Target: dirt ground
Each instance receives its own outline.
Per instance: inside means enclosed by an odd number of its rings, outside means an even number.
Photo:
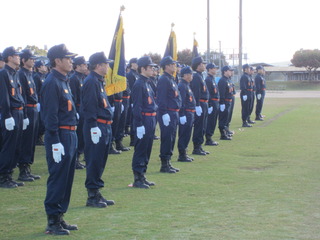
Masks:
[[[320,98],[320,91],[266,91],[266,98]]]

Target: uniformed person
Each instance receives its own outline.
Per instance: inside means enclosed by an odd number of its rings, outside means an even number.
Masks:
[[[114,201],[105,199],[101,194],[99,189],[104,188],[104,182],[101,178],[105,168],[112,138],[112,130],[111,125],[113,116],[113,112],[109,103],[105,88],[105,82],[104,77],[107,73],[109,64],[111,60],[107,59],[104,52],[98,52],[91,55],[89,59],[90,73],[85,79],[82,89],[82,101],[81,105],[84,121],[83,133],[85,146],[84,151],[86,162],[86,175],[85,186],[89,195],[85,206],[104,208],[109,205],[113,205]]]
[[[35,83],[33,79],[33,75],[32,71],[34,66],[34,63],[36,56],[34,56],[30,49],[24,49],[20,55],[21,65],[20,63],[19,77],[21,85],[22,93],[25,103],[25,110],[29,123],[27,127],[23,132],[22,137],[22,147],[20,152],[18,161],[18,165],[20,172],[18,180],[23,181],[33,181],[36,179],[40,179],[40,176],[31,173],[31,166],[34,161],[34,157],[36,141],[38,133],[39,122],[38,101],[38,97]]]
[[[179,134],[178,142],[178,146],[179,154],[178,161],[183,162],[192,162],[194,159],[187,155],[187,151],[188,145],[190,141],[194,120],[195,108],[196,104],[193,93],[190,87],[190,83],[193,78],[193,70],[188,66],[181,69],[180,76],[181,74],[181,79],[178,85],[178,89],[179,89],[182,101],[182,105],[179,112],[179,127],[178,136]]]
[[[155,65],[153,68],[153,75],[149,78],[148,82],[154,93],[154,97],[156,103],[157,101],[156,97],[157,87],[159,75],[160,70],[158,65]],[[158,140],[161,138],[155,135],[154,136],[154,140]],[[157,123],[157,117],[156,119],[156,125]]]
[[[207,125],[208,109],[209,92],[208,91],[207,86],[202,74],[206,68],[206,64],[202,57],[195,57],[192,61],[192,68],[195,72],[193,75],[193,79],[190,84],[191,89],[194,95],[196,103],[196,112],[195,116],[193,136],[192,140],[193,142],[194,148],[192,153],[198,155],[205,155],[210,153],[202,149],[202,145],[204,141],[205,130]]]
[[[263,121],[263,118],[261,113],[265,96],[266,86],[266,82],[264,77],[265,73],[265,69],[260,65],[256,67],[257,74],[255,78],[256,96],[257,99],[256,108],[255,112],[256,116],[255,120],[259,121]]]
[[[43,138],[42,140],[45,130],[44,124],[41,118],[40,109],[40,92],[45,79],[46,78],[47,68],[45,65],[44,61],[40,60],[36,60],[34,66],[33,79],[35,83],[38,97],[38,104],[37,108],[39,113],[38,127],[38,132],[37,136],[36,145],[44,145]]]
[[[135,129],[136,135],[134,152],[132,160],[132,168],[134,176],[134,180],[133,187],[147,189],[156,184],[148,181],[145,176],[150,158],[154,137],[156,122],[156,117],[157,105],[154,99],[154,93],[148,82],[150,77],[153,75],[153,68],[154,64],[149,56],[144,56],[137,60],[139,77],[134,84],[132,90],[132,98],[133,106],[132,110],[133,116],[133,126]]]
[[[47,192],[44,204],[48,219],[48,224],[46,230],[46,234],[63,235],[68,235],[70,230],[78,230],[77,226],[68,224],[63,220],[63,216],[66,212],[69,206],[75,168],[75,157],[77,144],[76,125],[77,121],[76,116],[76,110],[69,84],[68,78],[68,74],[72,69],[72,59],[76,54],[69,52],[64,44],[52,46],[49,50],[47,56],[49,58],[52,69],[45,81],[42,87],[41,94],[41,112],[45,126],[45,145],[49,176],[47,182]]]
[[[131,90],[135,82],[138,78],[137,67],[138,69],[137,60],[139,59],[135,58],[133,58],[129,60],[129,65],[130,71],[126,74],[126,78],[127,78],[129,85],[129,87]],[[130,146],[134,146],[135,133],[132,124],[133,124],[132,117],[132,98],[130,98],[130,105],[129,105],[127,121],[126,125],[127,133],[129,128],[130,128]]]
[[[78,169],[84,169],[85,165],[80,162],[80,155],[83,154],[84,150],[83,128],[83,120],[84,116],[80,110],[81,96],[81,89],[83,85],[84,80],[86,76],[85,73],[86,73],[88,68],[87,63],[84,57],[80,56],[73,59],[73,65],[74,73],[70,78],[70,86],[76,107],[76,110],[79,116],[76,133],[77,131],[78,144],[77,148],[75,168]]]
[[[232,140],[232,137],[228,135],[226,131],[229,117],[233,94],[233,87],[229,80],[232,74],[233,69],[229,66],[225,66],[221,69],[222,75],[218,83],[218,87],[220,96],[219,103],[219,127],[220,133],[221,135],[220,140]]]
[[[176,83],[173,75],[176,70],[176,63],[170,56],[166,56],[160,61],[160,65],[164,72],[160,77],[158,81],[157,92],[157,98],[159,117],[160,130],[161,134],[160,153],[161,165],[160,172],[167,173],[175,173],[179,171],[179,169],[172,166],[170,162],[172,156],[175,143],[176,134],[177,128],[179,121],[179,111],[181,107],[181,97]]]
[[[16,51],[14,47],[8,47],[3,51],[2,56],[5,62],[5,66],[0,72],[0,94],[1,116],[1,123],[2,139],[0,157],[0,187],[7,188],[14,188],[18,186],[23,186],[24,184],[13,180],[12,177],[13,171],[17,164],[18,160],[18,154],[21,148],[22,131],[27,125],[27,117],[24,111],[24,107],[25,103],[21,94],[21,87],[19,79],[19,75],[16,69],[18,69],[20,64],[20,53]]]
[[[235,99],[236,91],[234,82],[232,78],[234,74],[234,68],[231,68],[231,76],[229,78],[229,82],[232,87],[232,99],[230,109],[228,116],[228,121],[226,129],[226,133],[231,137],[234,135],[234,131],[230,130],[230,124],[232,119],[235,103]]]
[[[0,51],[0,70],[4,68],[5,63],[3,57],[2,58],[2,54]],[[1,144],[2,140],[1,127],[1,123],[0,126],[0,152],[1,150]],[[0,122],[1,120],[1,110],[0,112]]]
[[[219,68],[218,66],[217,66],[213,63],[208,63],[206,67],[208,75],[207,76],[205,80],[208,90],[209,94],[208,113],[208,117],[205,136],[206,136],[206,140],[205,145],[213,146],[217,146],[218,142],[215,141],[211,138],[214,134],[217,122],[219,110],[219,102],[220,94],[219,96],[218,86],[216,83],[215,79],[216,73]]]
[[[241,112],[242,116],[242,123],[243,121],[242,127],[253,127],[248,122],[250,108],[250,104],[252,99],[252,95],[253,87],[250,75],[250,65],[246,64],[241,68],[243,68],[243,72],[244,72],[240,79],[240,90],[241,90],[240,94],[242,110]]]
[[[255,121],[251,120],[251,115],[253,111],[255,99],[255,84],[253,76],[254,74],[254,69],[251,65],[250,67],[250,73],[249,71],[250,79],[250,80],[252,87],[251,97],[249,105],[249,115],[247,120],[248,124],[255,124]]]

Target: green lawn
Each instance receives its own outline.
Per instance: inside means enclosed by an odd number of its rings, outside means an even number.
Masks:
[[[103,209],[96,209],[85,207],[86,193],[84,186],[85,170],[77,170],[74,183],[70,207],[65,219],[71,223],[78,224],[79,231],[71,232],[71,236],[57,237],[45,236],[46,218],[43,205],[46,188],[47,171],[43,148],[38,147],[33,172],[42,176],[41,180],[16,189],[0,189],[0,239],[28,240],[39,239],[146,239],[225,239],[264,240],[295,239],[299,240],[310,239],[320,239],[320,190],[319,135],[320,103],[319,99],[266,99],[264,110],[266,121],[255,124],[253,128],[241,129],[239,98],[238,96],[231,128],[236,131],[233,141],[220,142],[219,147],[204,147],[212,153],[207,156],[197,156],[193,163],[176,163],[177,151],[173,158],[174,166],[180,168],[182,172],[175,174],[159,174],[159,141],[155,141],[147,176],[149,180],[155,181],[158,185],[149,190],[133,189],[126,186],[132,182],[131,161],[133,150],[119,156],[111,155],[103,177],[107,186],[101,191],[105,196],[116,201],[116,205]],[[128,144],[128,137],[124,142]]]

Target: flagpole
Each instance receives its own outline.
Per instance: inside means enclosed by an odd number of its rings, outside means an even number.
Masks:
[[[207,0],[207,62],[211,61],[210,60],[210,6],[209,1],[211,0]]]

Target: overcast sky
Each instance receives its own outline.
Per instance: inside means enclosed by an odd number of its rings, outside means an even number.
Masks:
[[[2,22],[0,44],[0,51],[9,46],[22,47],[29,45],[36,45],[42,48],[46,45],[50,47],[64,42],[70,50],[88,58],[93,52],[104,51],[108,56],[121,4],[127,9],[122,13],[124,21],[126,58],[139,57],[145,53],[151,52],[163,55],[170,32],[171,22],[175,24],[174,30],[177,36],[178,50],[192,49],[193,35],[195,31],[200,52],[205,52],[207,45],[207,0],[92,0],[88,1],[80,0],[21,0],[9,1],[1,0],[1,15]],[[319,48],[319,39],[318,18],[320,6],[320,1],[316,0],[293,1],[283,0],[243,0],[243,44],[244,52],[248,54],[248,63],[263,62],[271,63],[285,61],[290,61],[295,51],[301,48],[308,49],[314,49]],[[239,0],[210,0],[211,49],[217,50],[221,41],[222,52],[227,53],[238,52],[239,16]]]

